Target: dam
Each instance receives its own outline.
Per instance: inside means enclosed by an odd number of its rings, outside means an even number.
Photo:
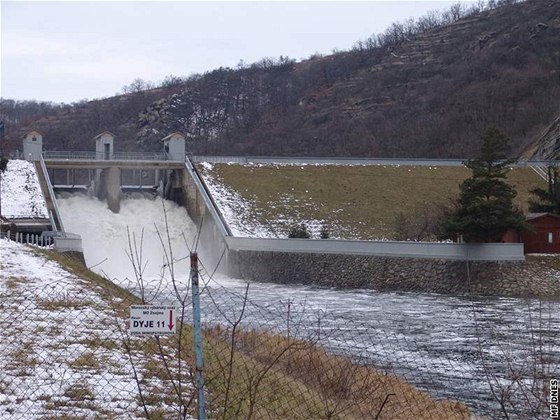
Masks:
[[[53,190],[60,218],[66,231],[81,235],[87,266],[137,294],[142,289],[151,302],[174,302],[174,289],[188,290],[188,255],[198,242],[202,267],[203,300],[203,320],[206,325],[227,325],[238,316],[241,307],[246,307],[241,325],[248,330],[257,329],[293,335],[295,326],[286,321],[291,313],[298,318],[297,337],[316,337],[319,330],[318,344],[335,354],[350,355],[356,362],[372,364],[385,371],[394,373],[436,396],[464,401],[477,413],[494,413],[496,408],[484,376],[484,367],[478,357],[476,343],[480,339],[487,343],[484,353],[486,360],[500,374],[506,375],[509,361],[498,351],[501,341],[515,344],[512,349],[515,360],[524,360],[530,347],[528,328],[540,309],[539,303],[513,298],[496,298],[434,294],[416,291],[401,282],[401,290],[385,290],[375,287],[378,283],[365,284],[362,279],[366,277],[393,283],[403,275],[391,264],[409,265],[418,264],[415,269],[422,270],[433,264],[440,270],[429,280],[446,279],[452,272],[465,276],[466,256],[474,267],[478,264],[517,264],[516,254],[496,253],[493,261],[483,260],[488,254],[482,249],[420,244],[379,243],[363,241],[308,241],[234,237],[195,167],[188,158],[176,169],[177,191],[174,201],[163,199],[155,184],[144,184],[136,191],[124,191],[119,196],[119,212],[111,211],[106,200],[97,198],[94,189],[75,182],[81,175],[60,174],[71,170],[69,166],[48,168],[51,157],[46,156],[45,166],[55,180]],[[550,355],[558,354],[558,344],[554,334],[560,324],[556,315],[543,331],[542,341]],[[113,163],[103,162],[104,168],[92,166],[87,173],[95,183],[95,172],[124,161],[120,159]],[[343,279],[354,289],[338,288],[333,279]],[[550,303],[550,314],[560,313],[557,303]],[[245,301],[247,282],[250,290]],[[483,327],[476,319],[484,319]]]
[[[511,283],[510,275],[525,258],[522,243],[487,243],[483,244],[387,241],[255,238],[234,236],[229,226],[192,159],[186,155],[186,138],[180,133],[172,133],[161,140],[163,152],[127,153],[114,151],[115,139],[111,133],[105,132],[95,137],[95,152],[77,152],[43,151],[41,134],[32,132],[25,139],[31,138],[27,147],[24,140],[24,154],[34,161],[52,221],[53,230],[64,230],[54,196],[82,192],[107,202],[108,208],[115,214],[119,213],[122,198],[132,194],[138,197],[152,195],[169,199],[184,209],[198,229],[201,243],[209,250],[207,257],[218,270],[232,277],[271,282],[292,282],[318,285],[383,290],[406,290],[466,295],[473,292],[498,296],[504,284]],[[519,283],[512,286],[511,296],[534,295],[534,284]],[[465,261],[469,263],[468,279]]]

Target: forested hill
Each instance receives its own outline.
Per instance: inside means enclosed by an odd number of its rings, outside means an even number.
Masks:
[[[188,135],[191,152],[200,154],[301,155],[458,158],[471,157],[479,148],[481,135],[490,125],[499,128],[512,139],[512,155],[536,153],[541,157],[551,157],[557,150],[560,132],[553,122],[560,116],[560,0],[530,0],[525,2],[502,1],[502,6],[468,11],[458,6],[443,14],[430,14],[413,22],[394,24],[382,34],[357,43],[352,50],[314,57],[297,63],[287,58],[265,59],[253,65],[241,65],[234,69],[224,68],[185,79],[173,79],[158,88],[58,108],[41,117],[15,118],[7,100],[3,102],[3,113],[8,122],[8,135],[12,146],[20,144],[17,138],[26,128],[33,127],[44,131],[47,148],[83,150],[93,149],[92,137],[105,130],[115,133],[117,150],[160,150],[158,140],[172,131],[181,131]]]

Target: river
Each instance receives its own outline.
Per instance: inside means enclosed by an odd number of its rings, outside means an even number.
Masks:
[[[534,350],[540,348],[557,378],[560,355],[560,304],[505,298],[474,298],[446,296],[434,294],[377,292],[373,290],[346,290],[252,282],[249,287],[248,304],[242,321],[246,327],[279,331],[304,338],[312,336],[333,353],[346,355],[361,363],[372,363],[379,368],[395,373],[440,398],[453,398],[467,403],[475,413],[499,417],[497,406],[491,395],[487,373],[493,386],[506,386],[509,367],[526,372],[533,368]],[[167,201],[146,199],[128,199],[122,201],[120,214],[111,213],[104,202],[84,196],[71,196],[58,202],[67,231],[82,235],[84,252],[88,267],[139,293],[139,281],[133,270],[132,258],[142,274],[141,279],[149,301],[172,301],[174,293],[170,283],[171,266],[179,291],[187,288],[189,271],[188,254],[195,242],[196,228],[183,208]],[[246,282],[219,274],[210,275],[215,267],[202,267],[201,276],[204,286],[202,297],[204,323],[223,323],[236,318],[242,305]]]

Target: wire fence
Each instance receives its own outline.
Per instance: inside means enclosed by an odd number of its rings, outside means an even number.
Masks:
[[[46,258],[26,275],[17,256],[28,251],[17,248],[18,253],[3,253],[0,264],[8,275],[0,275],[0,418],[186,418],[247,419],[465,419],[483,415],[492,418],[541,418],[549,416],[548,383],[559,375],[559,307],[556,303],[528,302],[526,324],[490,327],[488,312],[471,309],[469,323],[479,339],[453,347],[445,337],[415,335],[404,322],[401,329],[389,329],[382,307],[375,318],[348,316],[344,309],[332,311],[286,293],[285,299],[265,298],[273,286],[253,285],[221,278],[202,264],[199,268],[202,328],[203,388],[206,403],[200,416],[193,324],[193,290],[188,278],[143,279],[140,253],[130,250],[136,274],[126,291],[99,277],[83,271],[71,260],[63,260],[76,274],[67,273]],[[155,305],[175,308],[170,324],[177,323],[174,335],[131,335],[130,305]],[[526,339],[511,342],[511,337],[526,329]],[[328,291],[316,289],[317,297]]]

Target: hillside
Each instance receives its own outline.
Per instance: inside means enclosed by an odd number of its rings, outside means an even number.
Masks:
[[[79,104],[34,121],[11,123],[8,136],[11,149],[18,145],[17,136],[31,126],[45,131],[47,147],[51,149],[91,149],[93,136],[106,129],[117,134],[117,150],[160,149],[157,140],[172,131],[181,130],[189,136],[191,152],[198,154],[303,155],[401,157],[468,158],[478,151],[481,134],[490,126],[498,127],[512,139],[512,155],[535,154],[542,158],[550,157],[554,147],[542,148],[540,139],[560,113],[560,1],[530,0],[479,11],[473,10],[442,19],[428,16],[412,25],[394,24],[383,34],[358,43],[354,49],[296,63],[288,58],[266,59],[252,65],[218,69],[203,75],[196,75],[171,86]],[[547,143],[554,145],[558,138],[558,131]]]
[[[314,238],[318,238],[322,227],[327,228],[331,238],[371,240],[435,240],[434,233],[446,207],[450,207],[459,193],[459,184],[470,175],[470,170],[462,166],[384,166],[378,165],[362,166],[312,165],[258,165],[214,164],[202,163],[198,167],[235,236],[286,238],[292,224],[306,223]],[[530,168],[516,167],[509,173],[508,180],[519,192],[514,202],[526,212],[530,190],[538,186],[545,187],[545,182]]]

